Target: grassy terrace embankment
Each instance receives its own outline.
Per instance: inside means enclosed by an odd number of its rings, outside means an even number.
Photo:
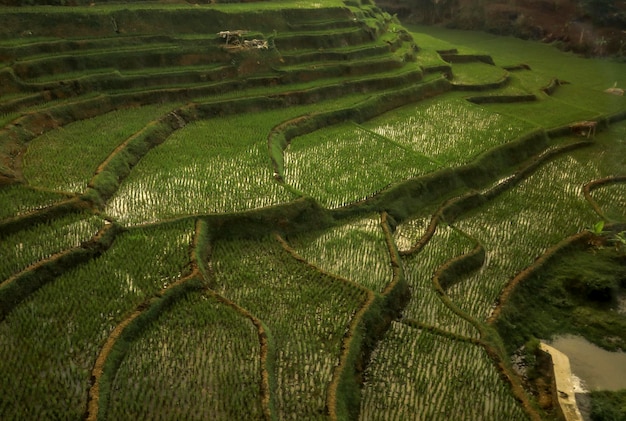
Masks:
[[[606,87],[626,84],[624,65],[584,60],[516,40],[504,41],[470,33],[406,31],[398,21],[368,2],[264,2],[203,5],[130,3],[77,7],[0,8],[0,252],[0,372],[0,419],[86,418],[92,420],[162,417],[169,419],[352,419],[497,420],[552,419],[553,409],[541,406],[510,367],[507,347],[493,326],[536,258],[602,218],[614,223],[623,222],[626,99],[603,92]],[[568,125],[582,120],[597,121],[597,135],[591,139],[571,131]]]

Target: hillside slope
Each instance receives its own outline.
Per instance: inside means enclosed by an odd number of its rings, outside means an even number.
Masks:
[[[384,0],[376,3],[391,13],[395,13],[404,21],[409,23],[442,24],[453,28],[483,30],[504,35],[512,35],[523,38],[555,43],[565,50],[572,50],[586,55],[626,57],[626,2],[622,0],[518,0],[511,1],[449,0],[436,1],[420,0],[415,2],[404,0]]]

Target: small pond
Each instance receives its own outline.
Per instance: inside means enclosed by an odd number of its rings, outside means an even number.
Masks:
[[[626,353],[622,352],[609,352],[587,341],[584,337],[572,335],[562,335],[554,338],[549,344],[569,357],[572,373],[584,382],[585,389],[589,391],[604,390],[614,390],[626,389]]]

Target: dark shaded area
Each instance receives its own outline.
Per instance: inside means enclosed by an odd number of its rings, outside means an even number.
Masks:
[[[404,22],[411,23],[442,25],[452,28],[482,30],[503,35],[509,35],[557,44],[561,48],[592,56],[613,56],[623,60],[626,56],[626,2],[611,0],[517,0],[511,1],[447,0],[438,1],[426,0],[383,0],[376,3],[391,13],[396,13]]]

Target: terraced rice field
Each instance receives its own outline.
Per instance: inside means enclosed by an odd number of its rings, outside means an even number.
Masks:
[[[175,103],[156,106],[150,106],[114,111],[91,119],[78,121],[48,132],[32,140],[24,159],[24,176],[30,186],[65,192],[78,193],[84,192],[98,165],[108,157],[118,145],[147,124],[169,110],[175,108]],[[69,159],[77,150],[80,151],[80,159]]]
[[[412,414],[413,419],[420,420],[476,419],[497,420],[504,418],[510,420],[524,420],[528,417],[519,408],[509,390],[501,382],[491,360],[480,347],[470,343],[440,336],[394,321],[385,341],[374,354],[369,372],[372,377],[364,390],[360,419],[401,420]]]
[[[490,320],[509,281],[555,244],[604,220],[611,224],[626,223],[626,99],[603,91],[614,83],[626,87],[626,65],[573,57],[542,45],[484,35],[415,27],[410,34],[395,18],[371,4],[280,2],[246,4],[96,5],[92,7],[3,9],[0,19],[0,327],[0,419],[129,419],[538,420],[550,417],[521,386]],[[583,120],[597,121],[597,135],[588,138],[569,129],[569,125]],[[39,29],[30,37],[14,29],[24,21]],[[241,47],[254,38],[267,42],[267,49]],[[586,183],[604,182],[585,196]],[[228,32],[230,45],[217,31]]]

